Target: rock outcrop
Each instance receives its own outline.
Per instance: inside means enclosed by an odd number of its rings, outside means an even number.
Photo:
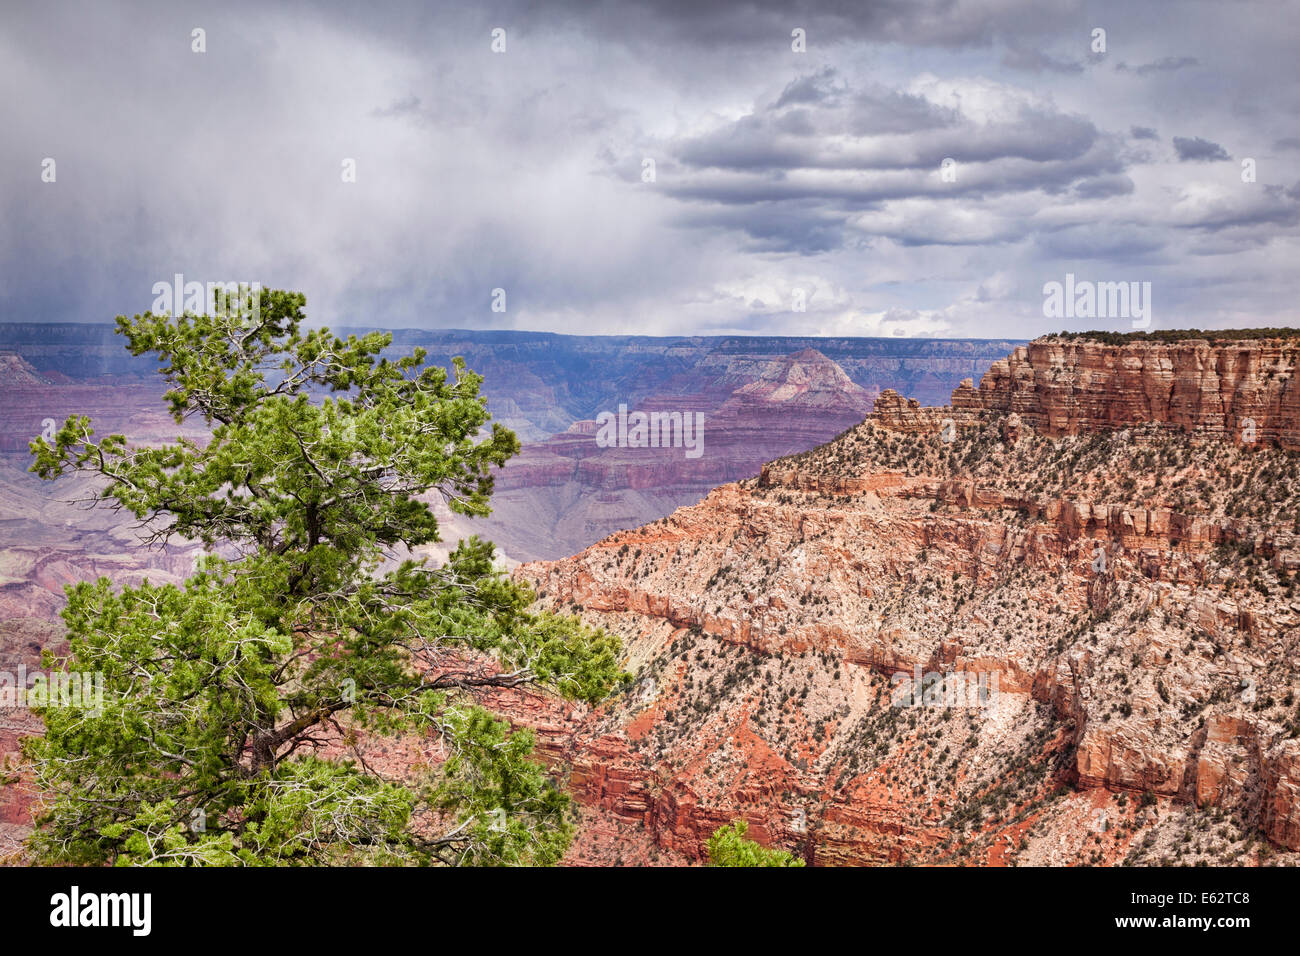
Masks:
[[[1300,385],[1296,373],[1300,339],[1261,339],[1212,343],[1205,339],[1113,345],[1091,340],[1047,337],[1017,348],[1008,357],[994,362],[976,389],[966,382],[953,395],[953,407],[1018,413],[1029,425],[1053,437],[1148,423],[1158,423],[1199,434],[1274,442],[1289,450],[1300,450]]]

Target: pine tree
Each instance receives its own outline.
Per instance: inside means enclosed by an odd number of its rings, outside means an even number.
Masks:
[[[96,864],[548,864],[559,859],[572,833],[568,800],[532,755],[533,741],[475,703],[483,691],[535,683],[572,699],[595,702],[621,680],[616,639],[570,618],[529,611],[534,594],[495,569],[491,544],[470,537],[437,567],[414,550],[440,540],[434,511],[421,496],[439,492],[454,513],[486,516],[496,468],[519,450],[515,435],[490,419],[477,377],[457,358],[450,370],[424,365],[424,350],[390,361],[388,334],[337,337],[325,329],[305,330],[302,294],[263,292],[256,315],[119,315],[117,325],[133,355],[155,354],[170,385],[166,397],[175,421],[202,420],[212,437],[157,446],[130,445],[121,434],[98,438],[85,415],[69,417],[52,441],[34,440],[32,470],[47,480],[78,471],[99,477],[98,502],[138,518],[155,544],[182,538],[202,542],[206,553],[182,588],[170,584],[115,588],[106,579],[69,586],[64,614],[71,651],[49,665],[104,676],[103,708],[43,707],[44,731],[24,748],[47,804],[29,845],[40,861]],[[397,779],[386,778],[350,754],[357,735],[420,734],[447,758]]]

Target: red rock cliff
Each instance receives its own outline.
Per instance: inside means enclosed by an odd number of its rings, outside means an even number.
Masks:
[[[965,383],[954,392],[953,407],[1019,413],[1028,424],[1050,435],[1066,435],[1146,423],[1159,423],[1203,434],[1239,437],[1252,419],[1258,440],[1275,442],[1290,450],[1300,449],[1300,387],[1295,370],[1300,356],[1300,340],[1267,339],[1215,342],[1199,338],[1175,342],[1139,342],[1122,345],[1047,337],[1016,349],[1008,358],[994,362],[976,389]]]

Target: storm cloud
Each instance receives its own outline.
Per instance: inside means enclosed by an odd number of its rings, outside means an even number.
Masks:
[[[97,321],[150,307],[152,285],[180,273],[201,281],[254,281],[306,291],[312,319],[338,325],[536,329],[587,332],[1032,336],[1055,326],[1041,315],[1041,285],[1070,271],[1092,279],[1152,280],[1165,312],[1156,325],[1292,325],[1300,156],[1294,136],[1300,101],[1292,62],[1298,27],[1263,5],[1161,5],[993,0],[709,4],[676,0],[636,3],[240,3],[216,9],[189,3],[8,5],[0,15],[0,122],[0,320]],[[495,289],[504,290],[506,311],[492,311]],[[808,308],[790,307],[798,288]]]

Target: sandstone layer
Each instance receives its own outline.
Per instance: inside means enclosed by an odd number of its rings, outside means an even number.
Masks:
[[[1240,438],[1253,431],[1255,440],[1274,442],[1289,450],[1300,450],[1300,384],[1295,373],[1300,351],[1300,339],[1269,339],[1212,343],[1206,339],[1114,345],[1083,339],[1045,338],[1017,348],[1008,357],[994,362],[976,389],[966,383],[953,394],[953,406],[962,409],[980,408],[1019,414],[1027,423],[1049,435],[1063,435],[1156,422],[1198,434]]]

